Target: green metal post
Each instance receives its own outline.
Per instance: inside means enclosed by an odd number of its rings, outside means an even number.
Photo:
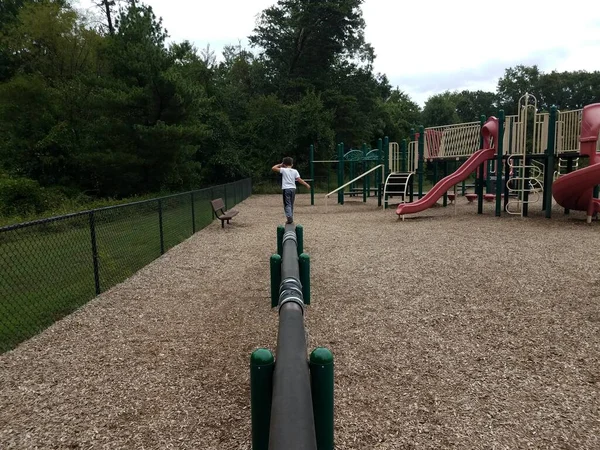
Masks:
[[[421,199],[423,196],[424,162],[424,137],[425,131],[423,126],[420,126],[419,130],[418,151],[418,199]]]
[[[444,160],[442,163],[443,171],[443,177],[446,177],[448,174],[448,160]],[[443,207],[447,207],[448,197],[447,192],[446,190],[443,194]]]
[[[486,187],[486,192],[487,194],[491,193],[491,174],[492,162],[493,161],[489,160],[485,162],[486,166],[486,181],[485,179]]]
[[[274,364],[274,357],[270,350],[263,348],[258,348],[251,354],[250,363],[250,375],[251,409],[252,450],[268,450],[269,444],[270,420],[272,399],[272,391]]]
[[[407,172],[407,141],[408,140],[404,139],[401,142],[401,171],[403,172]]]
[[[384,178],[383,182],[385,182],[385,180],[389,174],[390,173],[390,169],[389,164],[390,166],[389,155],[389,138],[388,136],[384,136],[383,146],[384,152]]]
[[[381,206],[382,202],[382,192],[381,185],[383,181],[381,179],[381,170],[377,169],[375,173],[375,177],[377,188],[378,206]],[[381,165],[383,161],[383,142],[380,137],[377,142],[378,150],[378,165]]]
[[[311,186],[310,190],[311,198],[311,206],[314,205],[315,184],[314,165],[314,145],[310,145],[310,170]]]
[[[297,224],[295,229],[297,242],[297,250],[299,256],[303,251],[303,227],[301,224]]]
[[[344,146],[342,142],[338,146],[338,188],[344,184]],[[338,203],[344,205],[344,189],[338,190]]]
[[[498,142],[495,143],[496,149],[496,189],[495,196],[496,194],[495,216],[500,217],[502,209],[503,177],[503,139],[505,127],[505,114],[504,110],[499,110],[499,125]]]
[[[163,220],[163,215],[162,202],[159,198],[158,201],[158,206],[159,226],[160,248],[161,255],[165,253],[164,245],[164,241]]]
[[[482,163],[479,167],[476,173],[476,192],[478,196],[478,214],[483,214],[483,189],[485,181],[485,173],[484,169],[485,167],[485,163]],[[486,120],[484,115],[480,115],[480,129],[484,124]],[[483,137],[480,132],[480,149],[483,149],[484,146]]]
[[[363,142],[362,146],[363,160],[362,165],[363,173],[367,171],[367,163],[365,159],[367,154],[367,144]],[[367,202],[367,177],[363,177],[362,181],[363,189],[363,202]]]
[[[277,230],[277,255],[278,253],[281,257],[283,253],[283,237],[285,230],[285,229],[284,225],[278,225]]]
[[[552,208],[552,194],[553,174],[555,162],[555,144],[556,146],[555,138],[557,114],[557,107],[553,105],[550,109],[547,146],[546,151],[546,163],[545,172],[544,195],[545,218],[551,218]]]
[[[282,259],[281,255],[277,254],[273,254],[270,258],[270,265],[271,287],[271,308],[277,307],[279,302],[279,298],[281,281],[281,269]]]
[[[320,347],[315,349],[311,352],[310,359],[311,388],[312,392],[313,410],[318,450],[334,450],[334,365],[333,356],[330,350],[326,348]]]
[[[304,303],[307,305],[310,305],[311,298],[310,291],[310,257],[307,253],[303,253],[299,255],[299,272],[300,282],[302,286],[302,291]]]

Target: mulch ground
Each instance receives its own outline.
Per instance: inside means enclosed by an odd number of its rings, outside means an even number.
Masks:
[[[305,228],[305,251],[311,254],[312,302],[306,313],[310,352],[317,345],[331,348],[335,359],[335,440],[337,449],[519,449],[523,448],[600,449],[600,285],[597,246],[600,241],[600,223],[585,224],[585,213],[573,212],[566,217],[557,207],[550,221],[533,205],[530,218],[493,216],[493,205],[485,204],[485,215],[476,215],[476,206],[459,197],[457,209],[437,207],[399,221],[393,209],[383,212],[372,202],[349,201],[342,207],[331,200],[326,214],[322,194],[312,208],[307,195],[298,195],[295,219]],[[7,449],[250,449],[249,355],[256,346],[276,349],[278,321],[269,299],[269,256],[276,251],[276,226],[284,220],[280,196],[254,196],[236,207],[241,212],[224,230],[215,222],[136,274],[14,350],[0,356],[0,447]]]

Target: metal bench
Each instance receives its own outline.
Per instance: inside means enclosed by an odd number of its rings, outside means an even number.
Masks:
[[[234,217],[239,213],[237,210],[233,210],[225,211],[225,205],[221,197],[210,201],[214,213],[219,220],[221,220],[222,228],[224,228],[225,220],[230,225],[230,220]]]

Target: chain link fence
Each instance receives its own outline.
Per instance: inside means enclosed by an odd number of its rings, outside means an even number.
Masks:
[[[0,228],[0,353],[7,351],[74,311],[94,297],[126,279],[168,250],[211,223],[214,215],[209,201],[221,197],[228,208],[248,198],[252,191],[251,179],[245,179],[236,182],[150,200],[108,207],[8,226]]]

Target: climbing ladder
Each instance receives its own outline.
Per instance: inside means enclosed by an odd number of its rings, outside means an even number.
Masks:
[[[524,210],[522,205],[526,204],[535,203],[539,201],[543,192],[543,183],[544,165],[532,159],[529,164],[524,163],[524,158],[515,159],[514,156],[521,156],[519,155],[511,155],[507,160],[510,170],[513,175],[507,182],[509,197],[506,207],[506,213],[516,215],[522,215]]]
[[[555,181],[558,178],[562,175],[566,173],[567,167],[567,160],[562,158],[559,158],[558,163],[558,170],[554,170],[553,177]],[[578,169],[579,165],[579,158],[575,158],[574,160],[573,158],[573,164],[572,171],[574,171]]]
[[[418,152],[417,141],[409,142],[406,160],[403,165],[402,157],[398,143],[392,141],[389,145],[389,156],[390,172],[385,181],[383,189],[383,198],[384,200],[383,207],[387,209],[389,197],[399,197],[398,203],[405,203],[410,193],[410,188],[412,184],[412,179],[418,163]]]

